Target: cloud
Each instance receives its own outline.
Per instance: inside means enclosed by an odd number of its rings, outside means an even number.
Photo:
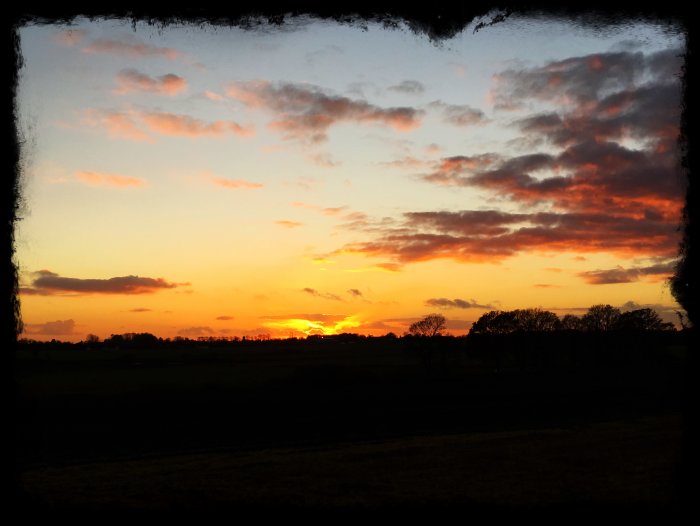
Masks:
[[[317,205],[296,201],[291,203],[291,206],[299,208],[303,208],[316,211],[328,216],[338,216],[344,213],[348,208],[344,206],[340,207],[324,207]]]
[[[263,184],[249,181],[241,180],[235,180],[224,178],[216,177],[212,176],[211,179],[214,184],[225,188],[236,189],[258,189],[263,187]]]
[[[41,270],[33,273],[34,277],[30,287],[24,287],[22,293],[27,294],[50,295],[81,294],[140,294],[153,293],[163,289],[170,289],[189,284],[183,283],[172,283],[160,278],[153,278],[134,276],[115,277],[106,279],[86,279],[62,277],[55,273],[48,270]]]
[[[624,257],[637,256],[652,256],[673,257],[677,251],[677,224],[616,215],[541,212],[531,213],[515,213],[496,210],[466,211],[451,212],[407,212],[396,225],[385,227],[374,227],[368,232],[370,239],[349,244],[339,249],[337,253],[359,253],[367,256],[389,258],[396,263],[403,263],[445,258],[471,262],[496,262],[523,252],[604,252]]]
[[[111,138],[115,138],[146,142],[155,142],[156,138],[148,133],[164,135],[197,138],[205,136],[223,136],[227,134],[232,134],[242,137],[254,136],[254,127],[241,125],[233,121],[226,121],[222,120],[211,122],[204,121],[187,115],[159,112],[145,112],[133,110],[89,109],[84,112],[84,119],[85,125],[103,127]]]
[[[315,289],[306,287],[302,289],[302,291],[312,296],[324,299],[338,301],[344,301],[340,297],[334,294],[330,293],[326,293],[320,292]]]
[[[234,318],[233,316],[223,315],[222,316],[218,316],[217,315],[216,320],[224,321],[233,320]]]
[[[69,30],[60,31],[54,35],[54,40],[62,45],[71,47],[79,44],[87,37],[88,33],[86,30],[78,29],[67,29]]]
[[[625,257],[636,256],[673,258],[677,253],[684,192],[683,179],[678,163],[678,140],[680,119],[680,50],[672,49],[657,53],[622,52],[574,57],[531,68],[509,69],[496,77],[491,96],[496,104],[524,106],[531,102],[550,109],[515,119],[512,124],[529,142],[530,152],[517,155],[490,153],[445,157],[420,176],[427,182],[438,185],[476,188],[512,205],[508,213],[491,210],[451,212],[408,212],[399,223],[366,231],[368,238],[340,249],[389,259],[401,263],[446,257],[464,261],[497,261],[524,252],[603,252]],[[624,282],[654,275],[637,269],[608,269],[580,275],[591,283]],[[538,151],[539,145],[546,145],[546,150]]]
[[[102,38],[94,40],[86,47],[81,50],[85,53],[96,54],[106,53],[134,58],[155,57],[161,57],[170,60],[175,60],[184,58],[184,54],[174,48],[153,46],[142,42],[135,38],[127,40],[107,39]]]
[[[428,306],[444,308],[453,308],[468,309],[472,308],[487,309],[493,308],[493,306],[489,304],[479,304],[473,298],[471,301],[460,299],[455,299],[451,300],[446,298],[432,298],[425,301],[425,305]]]
[[[423,169],[431,166],[433,163],[429,161],[419,159],[412,156],[407,156],[393,161],[381,162],[380,164],[385,167],[403,169],[410,169],[414,170]]]
[[[149,76],[134,69],[124,69],[117,74],[117,87],[114,91],[115,94],[122,95],[140,91],[173,96],[181,92],[186,89],[187,83],[185,79],[177,75],[171,73],[154,78]]]
[[[309,154],[304,157],[312,163],[322,167],[329,168],[335,167],[340,165],[341,163],[332,159],[329,155],[325,154]]]
[[[466,105],[457,105],[447,104],[438,100],[430,103],[429,107],[441,110],[444,120],[449,123],[458,126],[466,126],[482,124],[489,122],[482,111]]]
[[[105,129],[111,138],[115,138],[146,142],[155,142],[154,138],[143,131],[136,123],[138,116],[133,111],[122,111],[106,109],[89,109],[84,112],[86,125],[95,126],[99,126]]]
[[[230,82],[226,95],[252,108],[259,108],[272,112],[275,118],[268,124],[270,128],[281,133],[285,138],[298,140],[308,143],[319,143],[328,139],[327,132],[333,126],[340,123],[378,124],[392,128],[398,131],[409,131],[419,126],[423,111],[409,107],[383,108],[370,104],[365,101],[327,94],[322,88],[308,84],[274,83],[262,80]]]
[[[605,284],[613,284],[637,282],[646,278],[650,278],[653,280],[661,280],[669,278],[675,271],[676,262],[667,262],[659,264],[643,267],[624,268],[620,266],[612,269],[608,269],[580,272],[577,275],[590,284],[598,285]]]
[[[421,82],[414,80],[404,80],[398,84],[389,87],[388,89],[392,91],[409,94],[422,94],[425,90],[425,86]]]
[[[234,134],[243,137],[247,137],[254,134],[253,128],[249,126],[243,126],[235,122],[220,120],[212,122],[207,122],[187,115],[159,112],[145,112],[140,114],[140,118],[150,130],[164,135],[177,136],[182,136],[194,138],[205,136],[221,136],[228,133]]]
[[[220,102],[225,100],[225,97],[217,93],[207,90],[204,93],[205,97],[213,101]]]
[[[153,310],[154,309],[146,308],[134,308],[129,310],[129,312],[133,313],[137,313],[152,312]]]
[[[67,320],[54,321],[37,324],[33,324],[25,323],[23,327],[23,333],[30,335],[48,335],[52,336],[59,335],[69,335],[74,334],[75,322],[72,318]]]
[[[349,316],[342,314],[322,314],[318,313],[314,314],[304,313],[292,313],[294,314],[272,315],[261,316],[260,319],[271,320],[304,319],[327,323],[345,320]]]
[[[205,326],[192,326],[194,327],[189,327],[178,330],[178,335],[189,337],[196,337],[210,335],[215,334],[215,331],[211,327]]]
[[[355,298],[359,298],[363,297],[363,296],[362,292],[358,289],[352,288],[347,291],[349,294]]]
[[[79,171],[74,174],[75,178],[80,181],[91,186],[103,186],[119,188],[144,186],[144,180],[132,177],[87,171]]]
[[[562,286],[551,284],[542,283],[540,284],[534,284],[533,287],[538,288],[559,288]]]
[[[303,223],[295,221],[285,220],[278,220],[274,222],[276,223],[275,224],[282,226],[286,228],[296,228],[304,225],[303,224]]]

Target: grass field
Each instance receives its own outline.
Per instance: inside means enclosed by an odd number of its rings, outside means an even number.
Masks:
[[[470,509],[552,509],[557,507],[665,510],[671,502],[681,437],[679,369],[573,371],[489,371],[463,360],[453,361],[449,368],[428,376],[415,356],[400,349],[287,351],[272,348],[264,352],[65,352],[48,355],[18,355],[17,368],[19,407],[17,454],[23,503],[35,510],[188,509],[192,510],[285,507],[296,509],[400,509],[435,506]]]

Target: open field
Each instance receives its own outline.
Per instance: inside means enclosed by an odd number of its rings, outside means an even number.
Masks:
[[[17,366],[19,409],[17,456],[24,496],[34,509],[91,508],[218,509],[229,506],[352,507],[366,508],[435,505],[476,507],[611,506],[661,510],[670,503],[680,441],[681,367],[657,368],[537,371],[506,369],[495,372],[459,357],[428,375],[416,355],[398,346],[385,348],[279,349],[272,346],[265,350],[228,352],[215,350],[63,351],[46,354],[18,353]]]

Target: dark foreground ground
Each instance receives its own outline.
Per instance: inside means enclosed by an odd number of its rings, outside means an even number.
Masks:
[[[682,362],[678,348],[663,365],[554,369],[491,368],[456,355],[428,375],[418,356],[396,345],[383,348],[346,347],[309,349],[222,350],[56,351],[49,353],[18,352],[17,458],[20,494],[15,503],[33,512],[76,510],[241,510],[299,509],[406,510],[436,508],[485,513],[526,510],[632,514],[666,513],[673,508],[674,483],[679,460],[681,432]]]

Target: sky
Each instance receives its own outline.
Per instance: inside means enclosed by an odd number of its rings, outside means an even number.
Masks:
[[[403,334],[411,323],[434,311],[445,316],[450,334],[464,334],[485,311],[537,307],[562,314],[582,314],[591,305],[605,303],[627,310],[649,306],[674,323],[678,307],[667,284],[677,259],[686,176],[680,169],[678,144],[685,35],[672,26],[632,23],[605,30],[579,27],[565,21],[513,18],[474,33],[473,26],[439,44],[403,28],[359,27],[299,17],[280,27],[262,25],[255,30],[183,24],[158,28],[125,20],[76,20],[70,25],[28,25],[20,29],[22,58],[16,110],[22,145],[22,198],[15,243],[24,338],[74,341],[129,332],[149,332],[162,337],[283,337],[350,332],[374,335]]]

